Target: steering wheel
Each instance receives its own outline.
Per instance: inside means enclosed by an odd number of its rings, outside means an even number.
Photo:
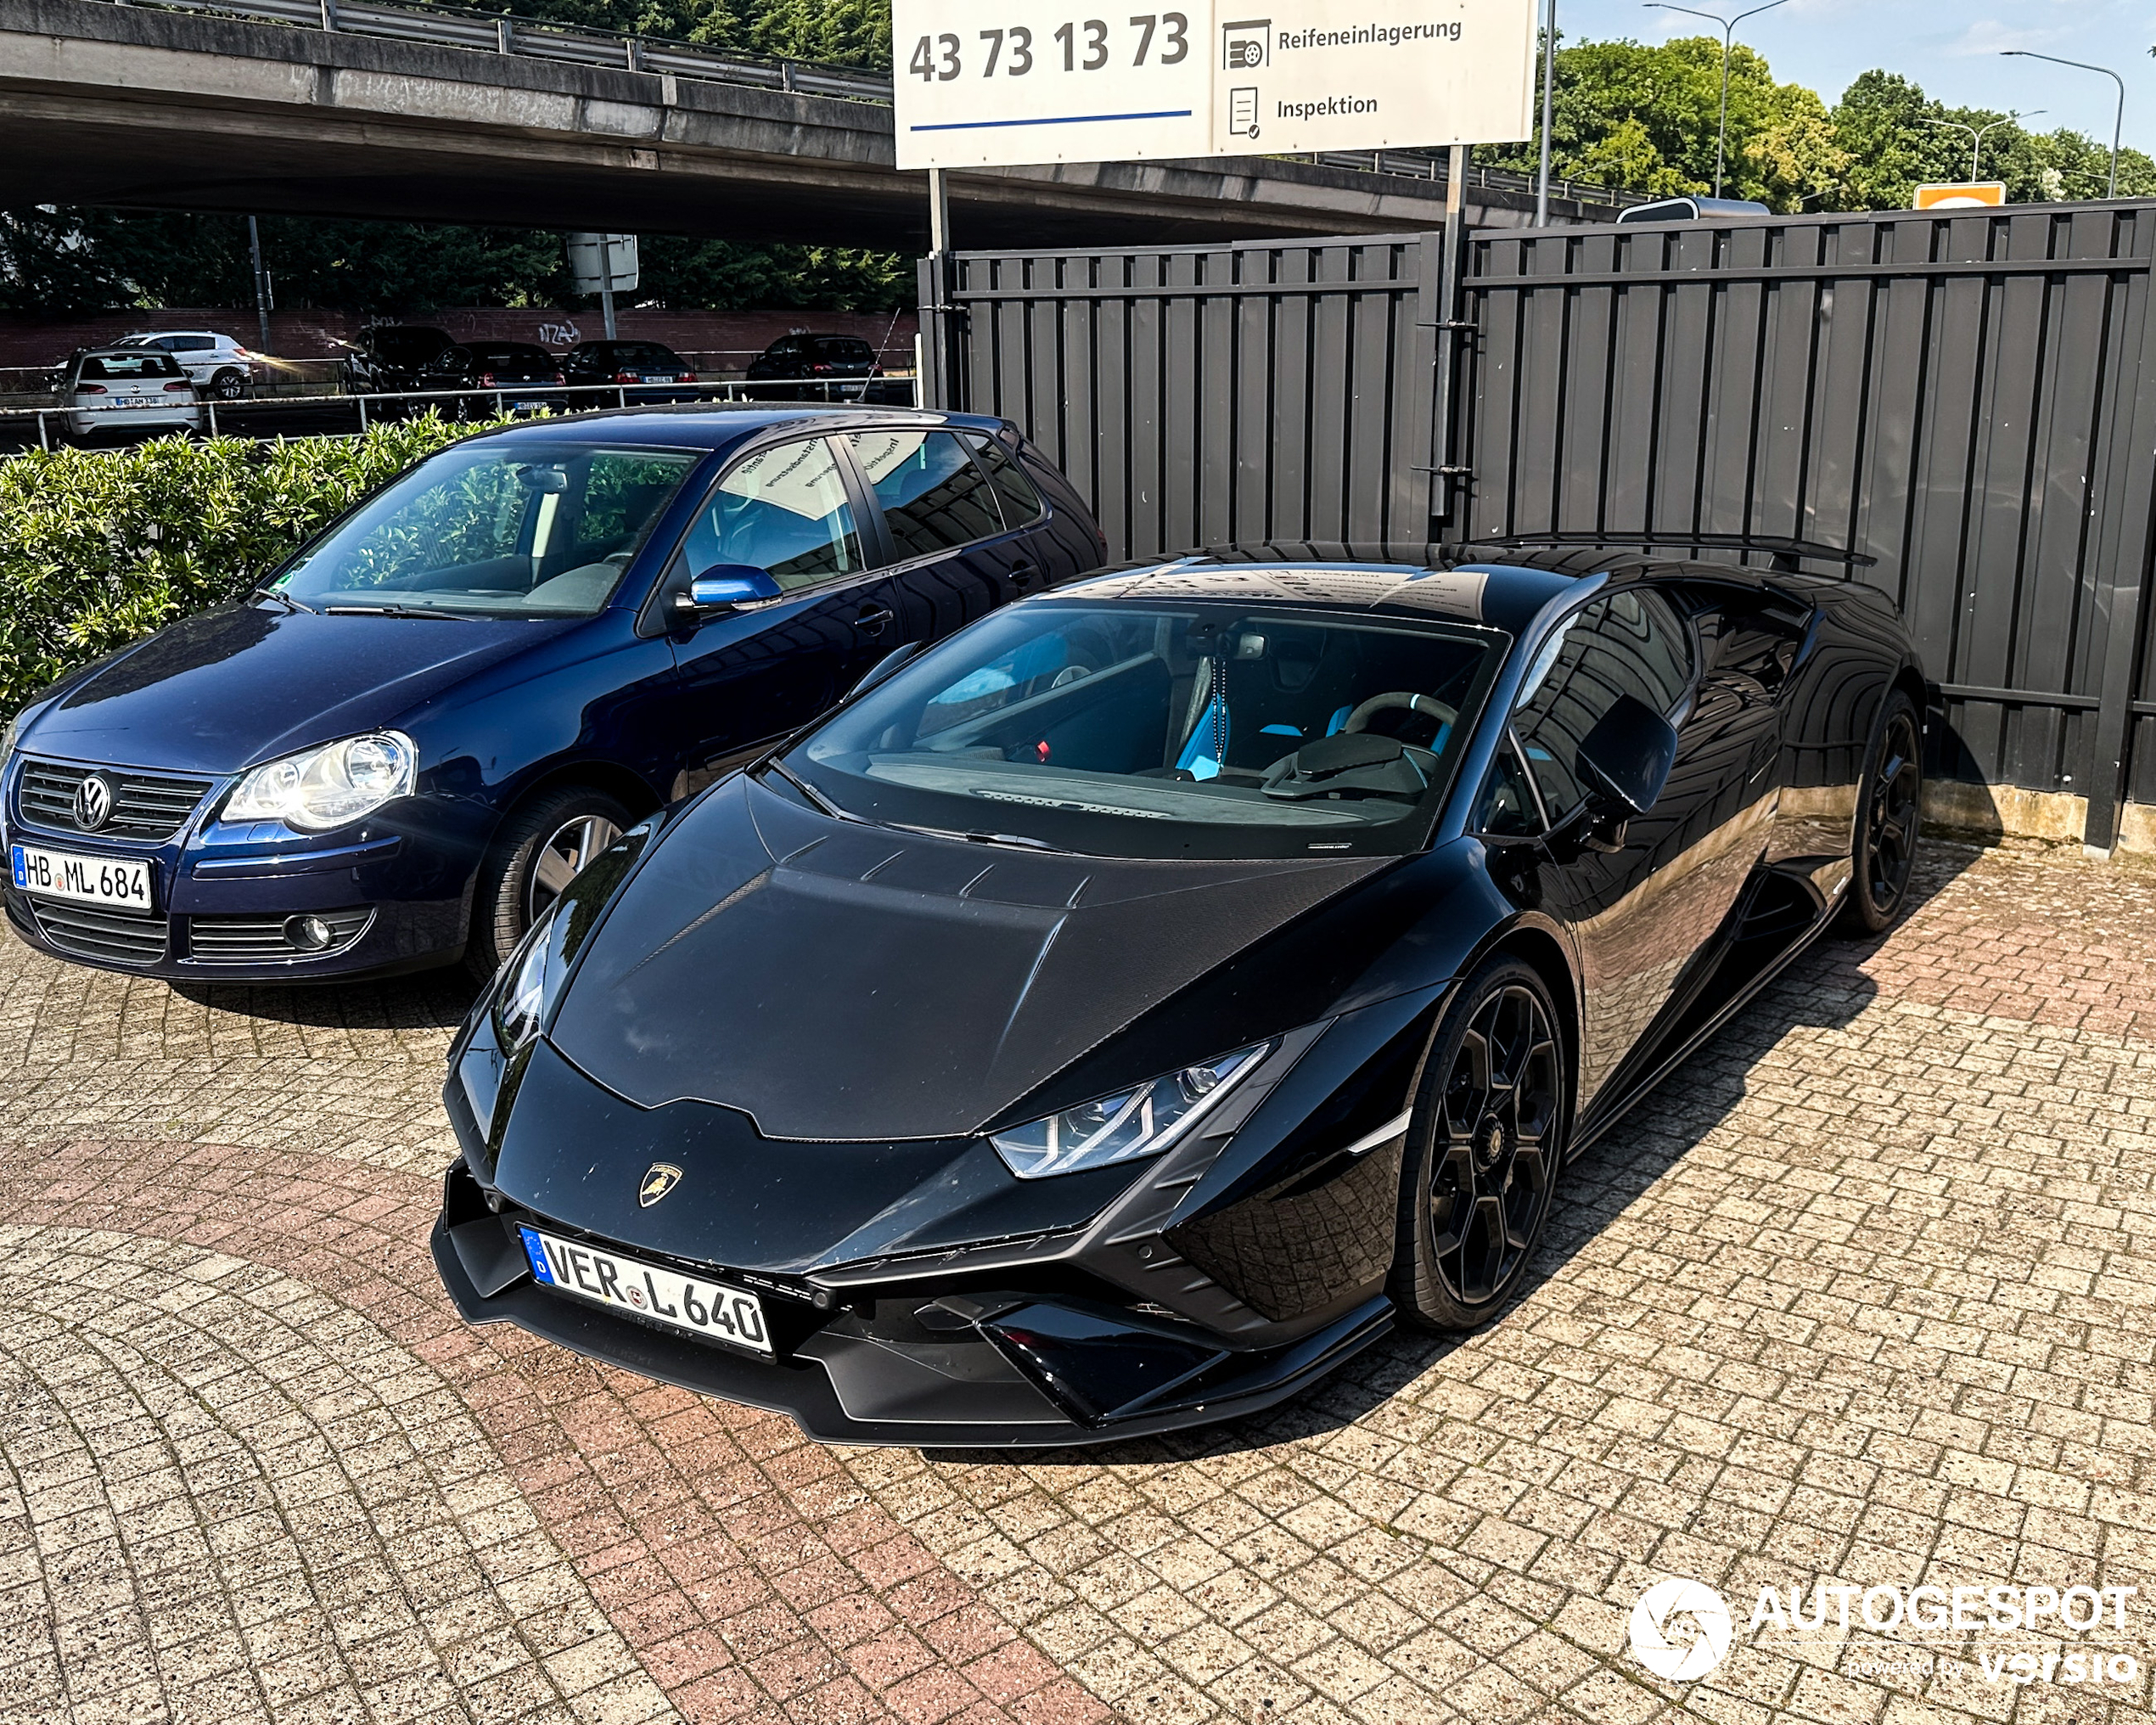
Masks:
[[[1344,730],[1346,734],[1364,733],[1370,720],[1381,711],[1391,710],[1408,710],[1434,719],[1442,727],[1456,727],[1459,719],[1457,709],[1430,696],[1406,692],[1389,692],[1372,697],[1356,706],[1347,720]]]

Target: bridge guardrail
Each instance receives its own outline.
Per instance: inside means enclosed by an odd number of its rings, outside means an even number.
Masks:
[[[909,374],[890,375],[858,381],[736,380],[651,385],[531,384],[519,385],[318,396],[275,397],[222,403],[206,395],[169,405],[166,412],[195,413],[194,431],[217,437],[221,406],[227,418],[297,410],[316,414],[356,405],[357,431],[374,420],[400,415],[417,402],[455,403],[460,418],[465,403],[491,397],[494,417],[507,416],[513,405],[540,402],[550,412],[575,413],[648,403],[670,405],[691,391],[698,401],[716,404],[820,400],[843,404],[872,400],[876,406],[917,406],[919,397],[918,378]],[[54,441],[53,421],[59,421],[61,441],[70,435],[70,421],[102,414],[118,414],[117,424],[141,419],[141,410],[110,404],[0,409],[0,425],[34,419],[36,447],[49,451]],[[341,435],[348,433],[316,431],[300,435]],[[592,399],[604,396],[615,397],[611,404]]]
[[[154,0],[166,8],[720,83],[890,105],[893,99],[890,76],[866,70],[792,59],[769,59],[733,54],[672,38],[604,32],[519,16],[446,6],[417,8],[366,0]],[[1329,167],[1437,181],[1446,177],[1443,151],[1402,149],[1332,153],[1303,159]],[[1552,182],[1552,195],[1579,202],[1617,206],[1648,201],[1639,194],[1564,181]],[[1470,169],[1468,184],[1531,196],[1536,184],[1528,175],[1479,166]]]

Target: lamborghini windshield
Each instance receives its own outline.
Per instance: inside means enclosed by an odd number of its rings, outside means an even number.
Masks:
[[[1213,604],[1073,601],[1016,607],[968,630],[845,710],[784,758],[784,770],[839,812],[886,824],[980,835],[1090,854],[1143,857],[1296,857],[1328,854],[1403,854],[1424,842],[1504,643],[1487,631],[1345,614]]]

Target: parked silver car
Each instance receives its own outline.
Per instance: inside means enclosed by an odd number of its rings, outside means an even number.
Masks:
[[[244,400],[250,392],[256,356],[230,335],[207,330],[138,332],[130,334],[114,346],[122,348],[154,348],[172,354],[202,395],[224,402]]]
[[[199,430],[202,420],[196,386],[174,357],[158,350],[119,347],[80,352],[69,362],[59,391],[60,405],[70,409],[66,422],[70,434],[77,438],[138,429]]]

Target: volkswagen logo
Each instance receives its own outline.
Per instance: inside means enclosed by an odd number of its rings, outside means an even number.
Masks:
[[[75,821],[79,829],[85,831],[99,830],[111,817],[115,793],[112,781],[104,774],[93,773],[87,776],[79,784],[74,797],[73,812]]]
[[[654,1163],[648,1170],[640,1184],[637,1198],[640,1207],[650,1207],[666,1197],[684,1177],[680,1167],[663,1163]]]

